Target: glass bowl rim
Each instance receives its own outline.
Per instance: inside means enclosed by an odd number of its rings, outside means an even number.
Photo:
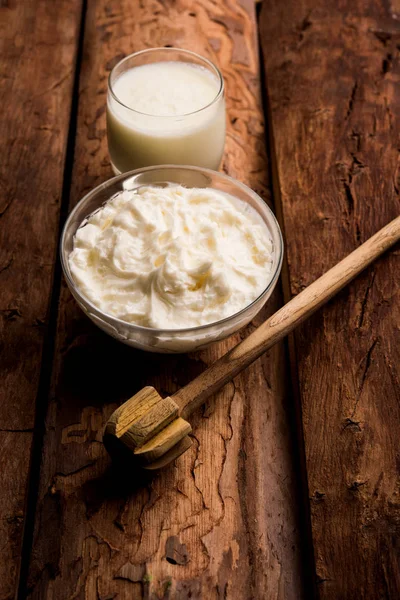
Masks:
[[[113,98],[119,105],[132,112],[137,114],[155,118],[168,119],[177,119],[194,115],[205,110],[215,104],[223,94],[224,90],[224,82],[222,74],[219,68],[210,60],[192,51],[176,47],[157,47],[146,49],[130,54],[119,61],[112,69],[108,77],[108,88]],[[155,52],[156,51],[166,51],[167,53],[170,51],[178,51],[197,58],[208,64],[216,74],[219,82],[219,88],[215,97],[206,105],[194,111],[173,115],[167,115],[148,113],[137,110],[124,104],[117,96],[112,87],[111,79],[115,69],[128,60],[134,57],[149,53]]]
[[[276,217],[266,202],[248,186],[224,173],[205,168],[186,165],[173,165],[166,164],[140,168],[113,177],[100,184],[84,195],[69,214],[64,224],[60,240],[60,256],[63,273],[68,285],[83,303],[88,306],[95,316],[109,324],[122,326],[131,330],[154,335],[166,334],[172,336],[177,336],[188,333],[202,332],[215,327],[220,327],[236,319],[250,310],[274,287],[280,273],[283,261],[284,247],[282,232]],[[201,325],[185,328],[164,329],[147,327],[128,322],[103,311],[94,305],[80,290],[71,276],[65,249],[65,241],[67,230],[76,213],[83,203],[87,202],[101,190],[130,177],[147,172],[168,169],[182,169],[188,171],[195,171],[214,176],[216,175],[238,187],[243,191],[253,197],[255,201],[265,209],[271,219],[268,228],[274,228],[278,238],[278,247],[274,250],[277,254],[277,260],[274,272],[265,289],[249,304],[240,310],[222,319]],[[78,228],[91,213],[82,219]],[[107,200],[98,207],[105,205]]]

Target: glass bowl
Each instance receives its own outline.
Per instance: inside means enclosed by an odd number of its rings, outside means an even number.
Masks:
[[[283,255],[283,242],[280,228],[274,215],[266,203],[251,189],[227,175],[198,167],[165,165],[145,168],[120,175],[105,182],[87,194],[77,205],[70,214],[63,229],[60,248],[62,267],[69,289],[81,308],[94,323],[111,336],[130,346],[143,350],[161,353],[179,353],[197,350],[229,336],[249,323],[260,310],[271,295],[281,270]],[[273,263],[269,283],[262,293],[249,305],[240,311],[217,322],[195,327],[182,329],[155,329],[128,323],[101,311],[82,294],[72,278],[68,258],[73,248],[74,235],[84,219],[99,208],[115,194],[124,190],[133,190],[144,185],[162,185],[166,183],[175,183],[190,188],[213,188],[230,194],[248,203],[261,215],[269,230],[273,244]]]

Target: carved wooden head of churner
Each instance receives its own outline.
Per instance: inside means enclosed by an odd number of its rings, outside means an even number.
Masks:
[[[188,435],[192,431],[189,423],[179,416],[179,407],[170,397],[162,398],[158,392],[152,387],[148,386],[141,390],[122,405],[112,414],[106,425],[103,440],[106,448],[112,457],[117,458],[126,455],[133,459],[140,467],[148,469],[158,469],[172,461],[190,447],[192,442]]]

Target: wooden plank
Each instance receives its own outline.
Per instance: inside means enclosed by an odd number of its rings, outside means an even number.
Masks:
[[[46,332],[57,239],[65,153],[68,131],[81,0],[57,2],[57,9],[49,2],[38,0],[34,2],[2,2],[0,8],[0,93],[2,112],[0,127],[1,152],[0,175],[0,326],[0,469],[1,477],[0,502],[0,599],[14,598],[22,535],[25,497],[43,344]]]
[[[300,554],[297,493],[288,412],[289,399],[282,347],[278,347],[219,394],[214,403],[194,419],[194,446],[171,467],[149,479],[132,472],[130,480],[111,469],[101,442],[103,425],[117,405],[148,383],[164,395],[172,393],[239,340],[239,335],[202,353],[189,356],[160,356],[136,352],[104,336],[80,313],[65,287],[61,298],[54,377],[46,429],[34,545],[30,569],[29,598],[170,598],[301,598]],[[208,56],[221,66],[227,85],[229,124],[224,170],[246,182],[268,199],[263,119],[259,96],[258,59],[254,5],[250,1],[213,3],[203,0],[194,4],[186,0],[175,2],[89,1],[81,81],[80,104],[72,196],[73,205],[82,194],[111,175],[106,143],[104,118],[108,72],[120,57],[145,47],[171,45],[185,47]],[[269,308],[274,311],[278,301],[277,295]]]
[[[276,172],[286,235],[289,270],[289,294],[294,295],[399,213],[400,39],[399,9],[389,2],[343,2],[308,0],[285,2],[265,0],[261,21],[261,32],[275,146]],[[321,599],[396,598],[400,596],[399,536],[400,530],[399,474],[400,388],[399,288],[398,284],[399,250],[394,250],[377,262],[336,299],[299,330],[295,337],[305,440],[317,582]]]

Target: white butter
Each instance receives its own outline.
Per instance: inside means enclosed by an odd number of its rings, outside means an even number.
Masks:
[[[85,221],[77,231],[69,261],[72,277],[82,293],[102,311],[127,322],[158,329],[176,329],[193,327],[219,321],[245,308],[263,292],[271,278],[273,244],[267,227],[259,214],[246,203],[230,195],[209,188],[189,189],[172,184],[168,187],[142,187],[137,190],[121,192]]]
[[[109,92],[107,106],[107,129],[109,149],[112,163],[116,171],[124,172],[141,167],[160,164],[190,164],[217,170],[222,156],[225,138],[225,107],[223,95],[216,99],[220,90],[220,82],[216,76],[204,67],[184,62],[174,61],[166,61],[133,67],[124,72],[111,84],[114,95]]]

